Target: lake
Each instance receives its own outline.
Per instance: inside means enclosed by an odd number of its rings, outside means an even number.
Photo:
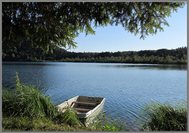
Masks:
[[[77,63],[55,62],[42,62],[38,63],[34,62],[29,63],[23,62],[3,62],[3,86],[13,88],[15,83],[15,73],[18,72],[20,79],[23,83],[30,84],[34,85],[40,88],[45,94],[50,96],[54,104],[58,104],[69,98],[79,95],[94,96],[98,96],[105,97],[106,99],[104,110],[108,116],[116,120],[122,121],[122,123],[128,127],[131,131],[137,131],[141,125],[142,121],[145,121],[146,118],[143,114],[146,105],[155,102],[175,104],[183,101],[187,101],[187,70],[186,66],[166,65],[138,64],[126,64],[104,63]]]

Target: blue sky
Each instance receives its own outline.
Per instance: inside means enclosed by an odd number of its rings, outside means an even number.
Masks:
[[[87,35],[87,37],[84,33],[80,33],[80,34],[75,40],[76,43],[77,41],[77,48],[68,50],[70,51],[81,52],[94,52],[113,51],[111,52],[120,51],[131,51],[148,50],[152,50],[164,48],[170,49],[185,46],[187,46],[187,5],[185,5],[184,8],[179,8],[177,12],[173,12],[170,17],[167,18],[168,24],[169,22],[169,27],[165,26],[163,32],[159,32],[155,35],[151,35],[146,37],[143,41],[140,37],[126,31],[123,27],[119,26],[113,26],[99,27],[95,29],[95,35]]]

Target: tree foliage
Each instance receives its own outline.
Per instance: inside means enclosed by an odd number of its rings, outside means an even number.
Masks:
[[[109,24],[114,25],[122,25],[124,29],[136,35],[139,34],[141,38],[145,38],[146,35],[151,34],[156,34],[158,30],[161,31],[163,30],[163,26],[168,24],[165,18],[171,15],[171,11],[176,11],[178,7],[183,7],[184,3],[177,2],[167,2],[163,3],[151,2],[103,2],[105,3],[89,2],[50,2],[46,3],[42,2],[7,2],[3,2],[2,10],[3,12],[2,21],[3,19],[3,53],[8,54],[17,54],[19,50],[18,47],[24,43],[25,47],[37,48],[48,52],[58,46],[59,47],[67,48],[76,46],[76,42],[74,42],[74,38],[77,37],[80,32],[84,32],[87,34],[95,34],[94,28],[100,26],[105,26]]]

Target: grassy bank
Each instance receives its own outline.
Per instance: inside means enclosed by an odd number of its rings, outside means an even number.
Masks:
[[[148,105],[146,108],[146,112],[148,119],[144,125],[142,126],[143,130],[148,131],[187,131],[187,111],[186,104],[180,104],[173,106],[172,106],[168,104],[162,104],[156,103],[154,104]]]
[[[92,126],[90,127],[85,127],[79,120],[74,110],[70,108],[69,107],[65,113],[58,112],[57,108],[52,103],[49,97],[44,95],[35,87],[22,84],[19,79],[17,74],[16,79],[16,88],[13,90],[7,89],[3,89],[3,107],[2,105],[3,117],[2,125],[4,131],[59,131],[120,131],[121,129],[120,127],[115,124],[110,122],[106,122],[102,124],[103,123],[99,121]]]
[[[38,118],[34,118],[32,119],[28,117],[3,117],[3,121],[2,123],[3,127],[3,131],[93,131],[93,129],[87,128],[80,126],[71,126],[67,124],[63,123],[57,123],[54,121],[45,117]]]

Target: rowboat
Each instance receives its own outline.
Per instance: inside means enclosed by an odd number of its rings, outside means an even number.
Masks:
[[[76,96],[62,103],[57,106],[59,112],[65,112],[68,107],[69,107],[73,108],[76,112],[78,117],[85,126],[87,126],[94,122],[93,121],[102,111],[104,106],[105,100],[105,98],[99,97],[80,96]]]

